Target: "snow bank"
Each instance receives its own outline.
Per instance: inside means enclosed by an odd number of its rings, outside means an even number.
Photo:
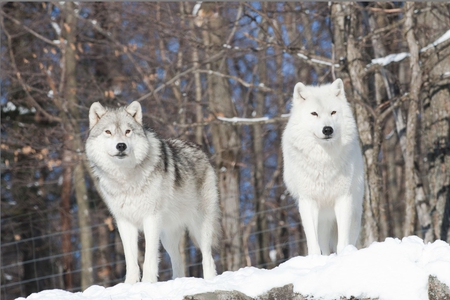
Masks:
[[[92,300],[103,300],[126,299],[131,300],[168,299],[183,299],[183,296],[219,290],[237,290],[251,297],[255,297],[262,294],[275,287],[280,287],[290,283],[294,284],[294,292],[325,299],[338,299],[343,296],[349,298],[353,296],[359,298],[367,297],[383,299],[410,300],[428,299],[427,292],[428,275],[434,275],[442,282],[450,286],[450,245],[442,241],[438,241],[425,245],[419,237],[411,236],[401,240],[389,238],[384,242],[374,243],[366,249],[357,250],[354,246],[347,247],[340,255],[296,257],[271,270],[260,269],[252,267],[243,268],[235,272],[225,272],[212,280],[205,280],[197,278],[181,278],[165,282],[153,283],[119,284],[115,286],[106,288],[94,285],[82,292],[72,293],[61,290],[48,290],[30,295],[25,299]]]

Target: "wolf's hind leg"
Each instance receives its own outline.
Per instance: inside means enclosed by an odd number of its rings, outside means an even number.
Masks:
[[[189,233],[195,240],[197,242],[202,254],[203,275],[204,279],[212,279],[217,275],[216,271],[215,264],[212,254],[212,248],[215,237],[214,227],[214,220],[210,220],[209,216],[204,216],[201,221],[194,224],[189,224]]]
[[[185,277],[185,267],[181,256],[179,247],[181,239],[185,231],[184,228],[178,228],[172,230],[168,232],[163,232],[161,235],[161,241],[163,246],[168,253],[170,257],[173,273],[172,279],[181,277]]]
[[[213,169],[209,167],[200,191],[200,214],[190,223],[189,230],[190,234],[196,239],[202,253],[203,275],[204,279],[213,279],[217,274],[215,264],[212,254],[212,248],[218,244],[219,236],[221,235],[220,218],[219,198],[217,188],[216,176]]]
[[[213,227],[215,227],[207,222],[203,222],[202,229],[202,234],[201,232],[202,237],[200,242],[200,246],[202,254],[202,260],[204,279],[210,279],[214,278],[217,274],[214,260],[212,254],[212,245],[214,237]]]

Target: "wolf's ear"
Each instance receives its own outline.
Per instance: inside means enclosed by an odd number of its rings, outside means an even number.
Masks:
[[[331,85],[332,90],[335,91],[335,95],[338,97],[346,99],[345,98],[345,92],[343,83],[341,79],[339,78],[335,80]]]
[[[129,105],[127,106],[125,110],[136,120],[136,122],[142,125],[142,109],[140,104],[138,101],[134,101]]]
[[[299,82],[295,85],[294,89],[293,98],[293,102],[299,102],[304,100],[308,97],[308,93],[304,84],[300,82]]]
[[[99,120],[107,111],[99,102],[94,102],[91,106],[89,112],[89,128],[91,129],[97,124]]]

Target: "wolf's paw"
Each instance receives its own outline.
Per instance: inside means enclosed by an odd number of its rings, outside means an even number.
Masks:
[[[157,282],[157,275],[153,274],[147,274],[145,272],[142,278],[142,282],[150,282],[152,283]]]
[[[133,284],[138,282],[140,281],[139,274],[129,275],[127,274],[125,279],[125,283]]]
[[[209,280],[210,280],[216,277],[217,275],[216,271],[214,270],[216,269],[211,269],[213,270],[207,270],[205,271],[204,269],[204,279]]]

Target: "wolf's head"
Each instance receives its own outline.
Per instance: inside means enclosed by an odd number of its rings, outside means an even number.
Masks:
[[[93,161],[98,165],[106,165],[112,162],[121,166],[133,168],[146,157],[148,149],[148,143],[146,138],[146,134],[142,126],[142,111],[140,103],[135,101],[128,106],[116,109],[108,109],[104,107],[98,102],[93,103],[90,108],[89,115],[89,124],[90,130],[88,139],[86,143],[86,152],[89,160]]]
[[[292,116],[299,130],[307,131],[308,137],[304,136],[304,138],[313,138],[317,140],[321,143],[328,144],[346,137],[349,133],[353,136],[354,132],[351,132],[355,126],[351,110],[345,96],[343,83],[341,79],[337,79],[331,84],[319,86],[306,86],[300,82],[295,85],[293,96],[293,101]]]

